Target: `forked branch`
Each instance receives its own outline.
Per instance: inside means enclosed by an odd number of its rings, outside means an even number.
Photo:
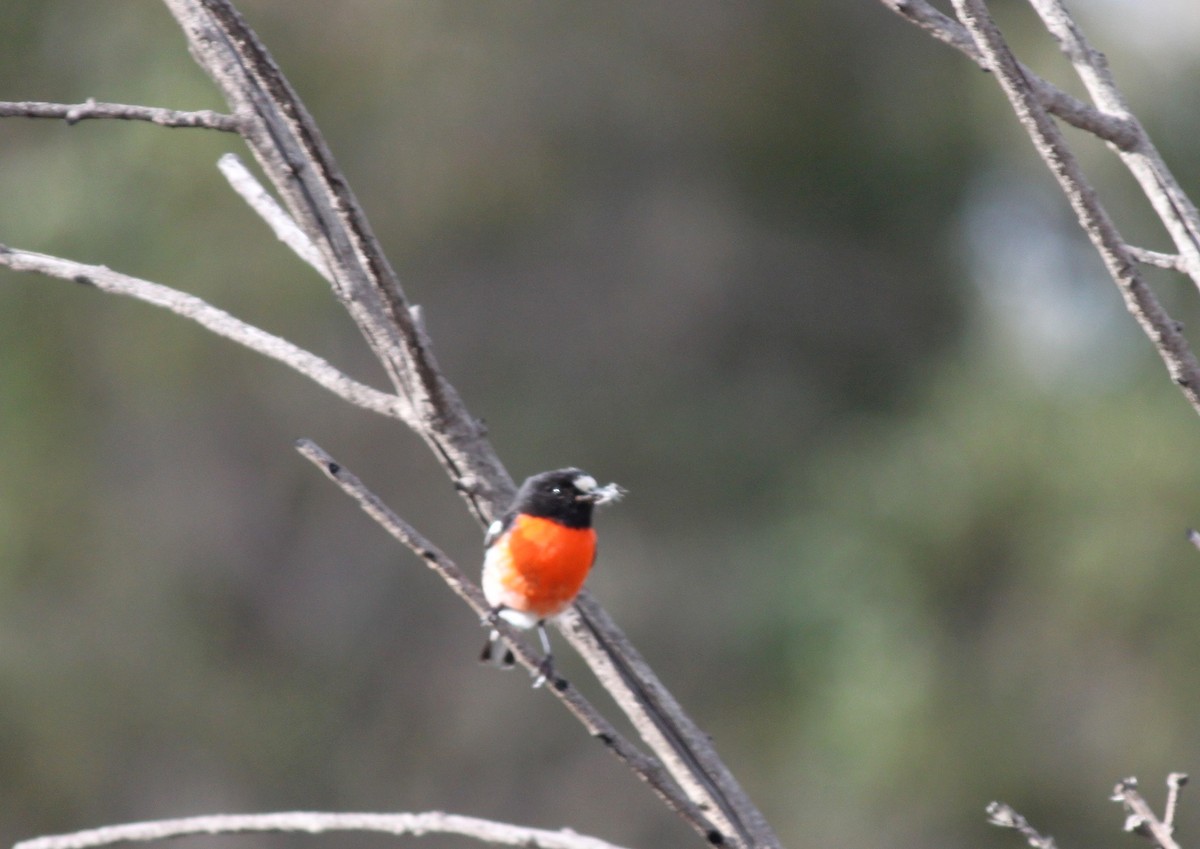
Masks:
[[[924,0],[880,0],[886,6],[945,43],[951,45],[994,74],[1024,128],[1070,202],[1080,224],[1096,248],[1130,312],[1155,347],[1170,376],[1196,411],[1200,413],[1200,367],[1179,325],[1167,313],[1137,269],[1139,261],[1184,272],[1200,287],[1200,216],[1163,161],[1149,137],[1118,91],[1102,54],[1092,48],[1059,0],[1029,0],[1078,72],[1096,105],[1081,104],[1048,84],[1017,60],[989,13],[984,0],[953,0],[958,22],[942,14]],[[1110,143],[1139,183],[1176,246],[1176,256],[1129,246],[1117,229],[1050,114],[1054,114]]]
[[[283,203],[281,209],[241,166],[226,159],[221,166],[231,182],[286,243],[327,279],[389,375],[395,396],[354,383],[319,358],[244,323],[191,296],[105,269],[11,249],[0,254],[0,261],[10,267],[79,280],[163,306],[294,367],[357,404],[401,418],[427,442],[478,519],[488,523],[508,506],[515,488],[480,425],[439,370],[417,308],[410,304],[316,125],[261,42],[227,0],[163,0],[185,31],[193,56],[220,88],[235,118],[186,119],[133,108],[116,110],[89,102],[84,108],[41,104],[27,113],[34,117],[127,118],[239,131]],[[551,688],[568,709],[711,843],[768,849],[779,845],[777,837],[717,755],[707,737],[690,720],[601,607],[585,592],[560,626],[626,713],[656,756],[646,755],[625,739],[569,685]],[[424,558],[479,615],[487,608],[474,584],[319,449],[309,443],[301,449],[398,538]],[[514,638],[514,652],[522,662],[535,663],[539,659]],[[499,623],[508,638],[516,636]]]

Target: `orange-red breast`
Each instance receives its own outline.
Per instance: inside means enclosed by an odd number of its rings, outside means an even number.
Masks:
[[[599,486],[593,477],[573,467],[533,475],[522,484],[509,511],[488,529],[481,587],[494,614],[522,629],[537,627],[545,655],[538,684],[551,673],[552,661],[544,621],[565,611],[579,594],[595,559],[596,535],[592,525],[593,507],[617,500],[624,492],[614,484]],[[493,630],[480,659],[492,661],[498,633]],[[512,651],[506,651],[501,662],[512,665]]]

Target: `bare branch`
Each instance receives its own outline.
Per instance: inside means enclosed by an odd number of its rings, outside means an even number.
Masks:
[[[1175,772],[1169,774],[1167,778],[1168,793],[1163,820],[1165,826],[1173,831],[1178,805],[1178,799],[1182,787],[1188,783],[1189,777],[1186,773]]]
[[[1044,836],[1031,826],[1024,817],[1007,804],[993,801],[987,806],[986,811],[990,823],[999,827],[1015,829],[1022,834],[1033,849],[1056,849],[1055,841],[1049,836]]]
[[[192,320],[211,331],[289,366],[350,403],[371,411],[407,421],[410,416],[404,401],[349,378],[325,360],[281,338],[248,324],[194,296],[159,284],[122,274],[103,266],[83,264],[60,258],[0,245],[0,264],[16,271],[33,272],[92,286],[109,293],[131,297],[165,309]]]
[[[352,473],[338,463],[314,442],[304,439],[296,443],[297,451],[320,468],[370,516],[396,539],[424,560],[472,609],[488,626],[497,629],[513,651],[516,661],[533,675],[540,674],[541,657],[529,648],[516,629],[504,620],[494,616],[481,591],[448,556],[390,509]],[[662,798],[665,803],[711,842],[720,842],[721,833],[701,810],[683,792],[658,759],[646,755],[624,737],[565,679],[555,677],[548,688],[581,723],[590,735],[602,741],[618,759],[625,763]]]
[[[384,367],[401,398],[378,393],[393,413],[426,440],[478,518],[487,523],[508,507],[514,492],[513,483],[488,441],[482,424],[471,416],[438,367],[417,308],[408,303],[398,281],[311,117],[264,47],[227,0],[164,0],[186,33],[193,56],[218,85],[239,121],[240,131],[296,225],[316,247],[333,281],[333,288]],[[616,668],[629,694],[620,701],[667,764],[651,759],[617,735],[598,713],[579,712],[578,694],[565,683],[553,689],[593,735],[604,741],[709,841],[739,847],[778,847],[778,839],[699,732],[632,649],[619,629],[597,607],[586,621],[596,638],[575,643],[592,669]],[[110,291],[133,295],[172,309],[285,362],[291,362],[294,347],[263,333],[264,338],[288,347],[284,356],[267,344],[256,345],[258,331],[186,294],[118,275],[102,267],[75,265],[70,278],[110,284]],[[43,256],[42,261],[60,268],[65,261]],[[322,385],[346,379],[335,371]],[[338,480],[338,470],[331,460],[326,469]],[[278,233],[284,217],[271,213]],[[10,266],[18,254],[9,251]]]
[[[254,832],[320,833],[353,831],[374,832],[397,835],[455,834],[494,844],[542,849],[622,849],[616,845],[566,829],[554,831],[512,825],[479,818],[437,812],[380,814],[368,813],[282,812],[278,813],[231,815],[213,815],[123,824],[66,834],[40,837],[16,843],[12,849],[89,849],[121,842],[158,840],[191,835],[212,835]]]
[[[710,816],[725,833],[773,836],[769,825],[721,760],[711,740],[687,715],[632,644],[590,594],[583,591],[573,608],[556,619],[555,623],[574,648],[584,657],[600,682],[627,715],[643,740],[664,762],[692,799],[706,800]]]
[[[1141,248],[1136,246],[1129,245],[1127,247],[1130,254],[1134,259],[1143,264],[1151,265],[1161,268],[1185,273],[1184,264],[1181,257],[1176,254],[1168,254]]]
[[[1171,236],[1179,252],[1184,272],[1200,287],[1200,214],[1177,182],[1145,131],[1130,110],[1113,79],[1105,55],[1091,46],[1060,0],[1029,0],[1072,64],[1094,100],[1101,110],[1130,124],[1137,133],[1137,144],[1128,147],[1118,146],[1118,153],[1141,187]]]
[[[226,153],[218,161],[218,167],[232,187],[254,211],[267,223],[278,239],[329,282],[333,283],[333,278],[319,250],[304,232],[253,175],[236,154]]]
[[[1107,114],[1069,94],[1038,75],[1024,65],[1019,64],[1022,73],[1043,107],[1068,123],[1110,142],[1120,149],[1131,149],[1140,144],[1143,134],[1135,122],[1118,115]],[[960,51],[986,71],[991,70],[983,54],[964,25],[945,15],[924,0],[880,0],[885,6],[916,25],[938,40]]]
[[[221,88],[234,113],[247,116],[243,135],[297,224],[316,242],[336,281],[334,288],[400,391],[413,404],[416,420],[412,428],[426,440],[478,517],[488,523],[507,508],[515,491],[511,480],[487,440],[482,426],[471,416],[437,366],[428,339],[345,180],[325,146],[316,125],[260,41],[227,0],[164,0],[187,34],[194,57]],[[698,758],[684,747],[682,758],[671,754],[678,738],[652,734],[648,739],[684,787],[694,804],[720,821],[705,836],[747,846],[778,846],[778,839],[742,792],[722,795],[738,784],[717,758]],[[593,641],[581,652],[594,671],[609,662]],[[626,640],[607,618],[603,624],[610,647]],[[680,710],[677,717],[660,717],[662,724],[687,729],[691,724]],[[720,775],[688,775],[714,761]],[[652,678],[639,683],[648,692],[662,687]],[[639,713],[663,711],[665,704],[642,706]],[[626,665],[627,674],[638,675],[649,671]]]
[[[1117,782],[1111,800],[1123,803],[1128,813],[1124,830],[1151,838],[1162,849],[1181,849],[1173,836],[1173,827],[1170,821],[1160,820],[1137,790],[1138,783],[1136,778],[1130,777]]]
[[[403,290],[354,195],[307,110],[262,43],[227,0],[163,0],[186,34],[192,55],[218,86],[234,114],[243,117],[241,133],[292,217],[318,247],[335,280],[334,290],[383,366],[398,393],[407,398],[420,424],[413,429],[427,442],[481,522],[490,522],[507,506],[514,492],[513,483],[486,438],[484,426],[467,412],[455,389],[443,378],[432,353],[415,330]]]
[[[953,0],[956,11],[980,48],[1023,126],[1067,197],[1081,225],[1093,243],[1124,299],[1126,306],[1155,346],[1170,375],[1196,410],[1200,413],[1200,367],[1181,331],[1181,326],[1168,315],[1138,272],[1133,256],[1084,175],[1076,159],[1066,144],[1058,127],[1042,106],[987,10],[983,0]]]
[[[18,117],[62,119],[72,125],[84,120],[107,119],[144,121],[167,127],[202,128],[237,133],[240,129],[240,122],[232,115],[207,110],[195,111],[180,111],[135,105],[98,102],[90,98],[82,104],[66,104],[39,102],[0,102],[0,117]]]

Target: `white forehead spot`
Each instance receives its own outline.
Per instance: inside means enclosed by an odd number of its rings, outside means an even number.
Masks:
[[[501,520],[497,519],[490,524],[487,532],[489,536],[496,536],[501,532],[503,525]]]
[[[589,493],[595,490],[598,485],[596,480],[589,475],[584,474],[576,477],[573,481],[575,488],[582,493]]]

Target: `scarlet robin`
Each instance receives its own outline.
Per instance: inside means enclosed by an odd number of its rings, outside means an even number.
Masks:
[[[544,622],[568,609],[581,589],[595,560],[596,534],[592,526],[593,507],[617,501],[624,491],[615,484],[599,486],[594,478],[575,467],[535,474],[522,484],[510,509],[487,530],[481,588],[492,610],[489,622],[497,616],[521,629],[537,627],[544,654],[536,687],[552,674],[552,657]],[[493,629],[480,657],[485,663],[492,660],[499,633]],[[506,667],[513,664],[512,650],[506,650],[501,661]]]

